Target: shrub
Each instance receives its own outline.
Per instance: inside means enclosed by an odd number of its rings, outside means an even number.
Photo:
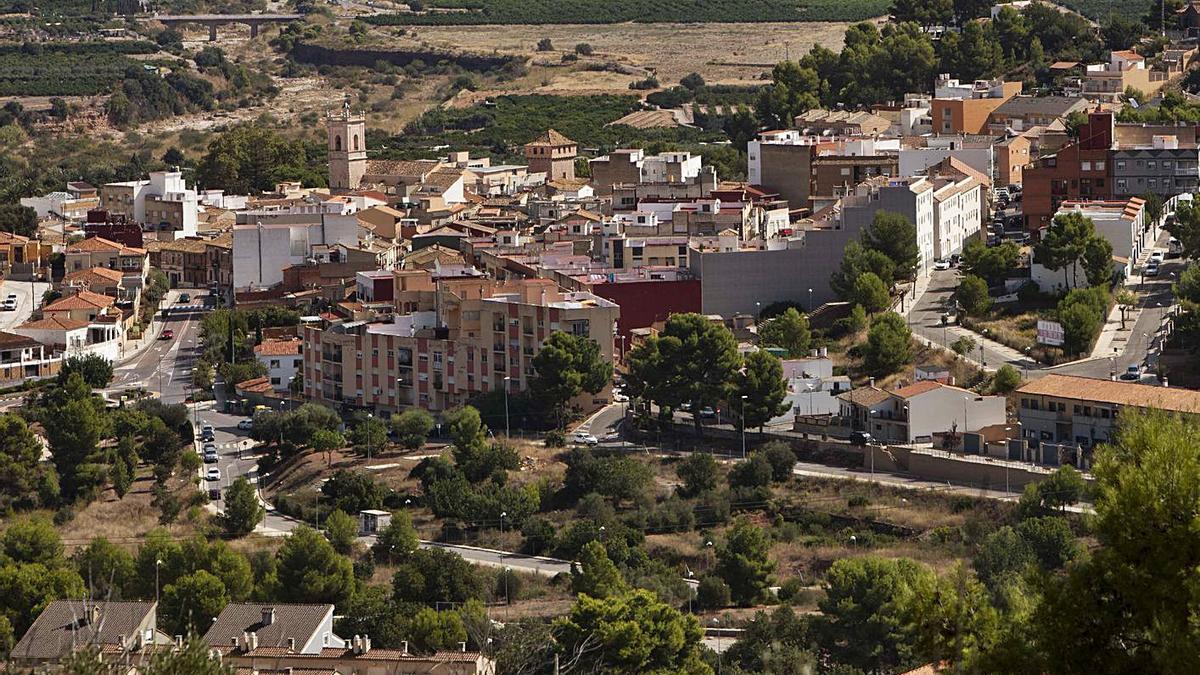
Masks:
[[[724,580],[716,576],[705,576],[700,580],[697,590],[697,603],[701,609],[707,610],[724,608],[729,606],[731,602],[731,593],[730,588]]]
[[[553,430],[546,433],[544,437],[544,443],[546,447],[555,448],[561,448],[566,446],[566,436],[564,432],[557,430]]]
[[[575,53],[582,56],[591,56],[594,52],[593,47],[587,43],[580,43],[575,46]]]

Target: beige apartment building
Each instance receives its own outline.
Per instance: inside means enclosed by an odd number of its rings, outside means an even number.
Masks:
[[[597,342],[602,356],[610,359],[614,349],[614,328],[620,312],[616,304],[589,292],[566,292],[553,281],[542,279],[498,281],[480,278],[437,278],[428,270],[395,271],[394,313],[367,320],[326,320],[302,327],[304,393],[310,400],[327,405],[374,410],[382,414],[416,406],[436,413],[461,405],[476,395],[508,387],[511,393],[526,390],[534,373],[532,362],[545,338],[559,329]],[[607,390],[576,403],[585,408],[606,403],[611,393]]]

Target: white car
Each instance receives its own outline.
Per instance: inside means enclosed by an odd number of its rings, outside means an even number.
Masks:
[[[1161,264],[1165,258],[1165,254],[1161,251],[1155,251],[1151,253],[1149,260],[1150,263],[1157,263]]]
[[[206,472],[205,476],[207,481],[221,481],[221,473],[218,467],[210,467]]]
[[[586,432],[576,432],[573,436],[573,443],[585,445],[595,445],[599,443],[598,438]]]
[[[622,393],[615,391],[612,396],[612,400],[617,403],[625,403],[629,401],[629,397]]]
[[[247,418],[238,422],[237,428],[241,430],[253,430],[253,422],[252,418]]]
[[[949,260],[942,260],[940,259],[935,261],[934,266],[934,270],[948,270],[951,266]]]

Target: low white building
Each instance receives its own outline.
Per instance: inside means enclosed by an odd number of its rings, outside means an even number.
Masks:
[[[943,259],[964,250],[966,242],[972,237],[977,237],[983,226],[985,211],[984,185],[976,178],[969,176],[939,177],[934,179],[936,187],[934,194],[934,257]]]
[[[277,340],[267,340],[254,347],[254,353],[257,360],[266,368],[269,381],[273,389],[278,392],[287,392],[291,382],[303,368],[302,341],[298,339],[281,339]]]
[[[931,380],[924,380],[895,390],[887,391],[871,386],[855,390],[839,395],[841,416],[850,420],[854,428],[867,431],[878,441],[909,443],[930,441],[933,435],[953,431],[960,433],[1006,423],[1006,399],[1002,396],[982,396],[971,391]]]
[[[1092,220],[1095,225],[1096,232],[1112,245],[1114,257],[1124,260],[1120,270],[1127,277],[1132,274],[1134,263],[1143,251],[1154,244],[1154,230],[1148,226],[1144,209],[1145,201],[1139,197],[1133,197],[1126,200],[1078,201],[1063,202],[1055,216],[1076,213]]]

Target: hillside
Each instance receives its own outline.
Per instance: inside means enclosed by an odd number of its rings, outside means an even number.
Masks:
[[[385,25],[540,24],[602,24],[632,22],[649,23],[675,22],[686,23],[704,23],[792,21],[859,21],[887,14],[888,0],[852,0],[848,2],[832,0],[681,0],[671,3],[646,2],[642,0],[430,0],[416,5],[423,11],[379,15],[368,18],[368,22]]]

